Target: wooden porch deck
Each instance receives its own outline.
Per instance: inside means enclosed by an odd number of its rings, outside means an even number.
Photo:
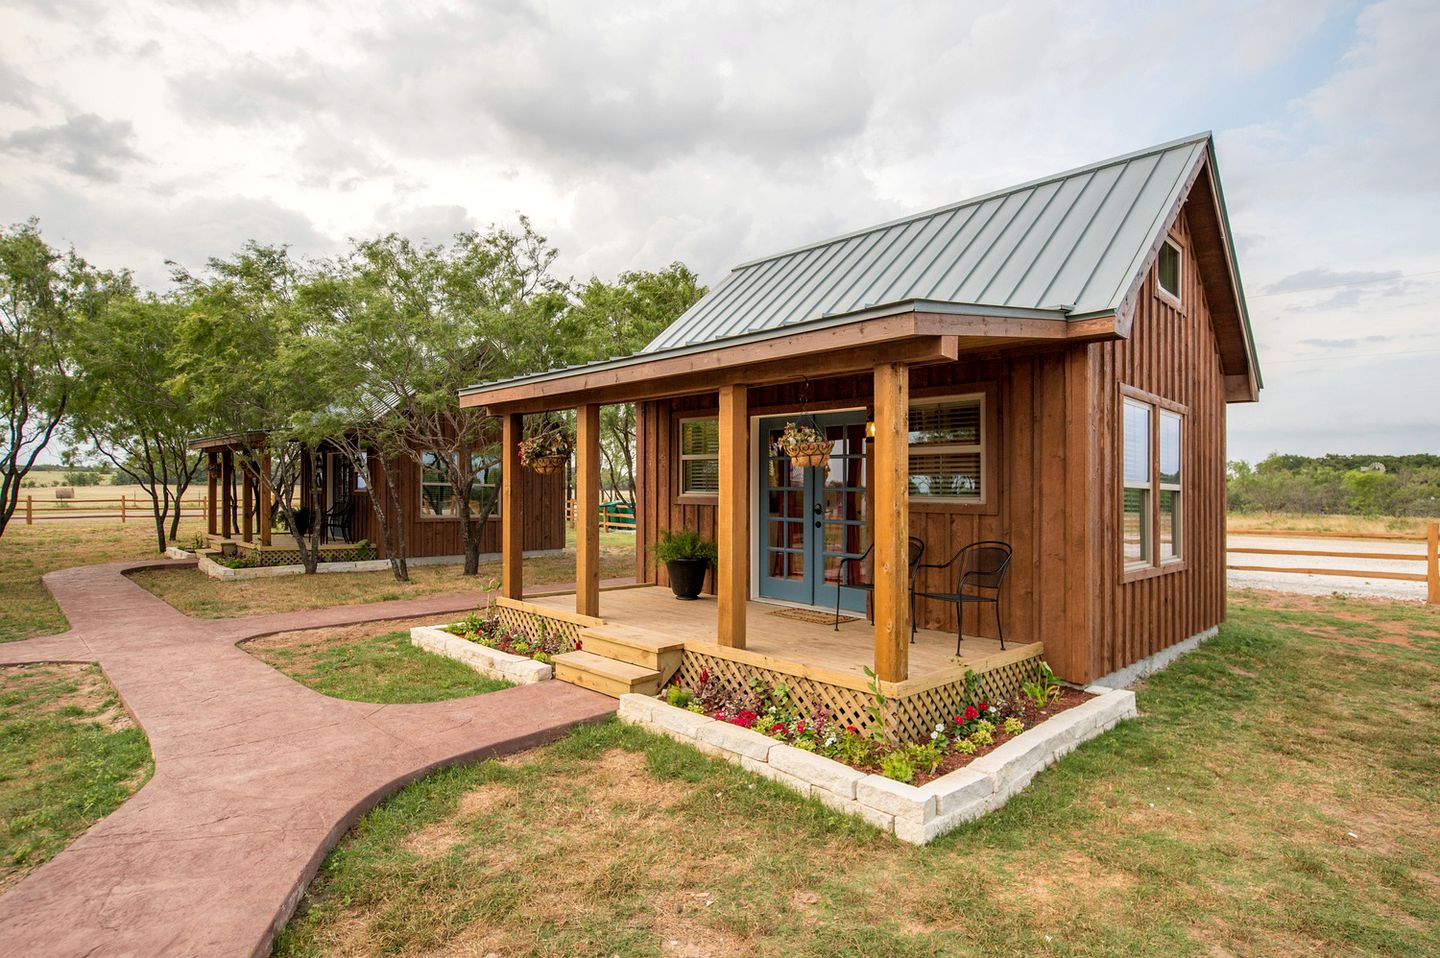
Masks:
[[[746,603],[746,648],[740,651],[716,645],[717,600],[708,594],[694,601],[677,600],[668,587],[640,586],[602,591],[598,616],[608,628],[622,629],[628,636],[648,636],[658,645],[682,643],[688,651],[707,653],[861,690],[869,680],[863,671],[874,664],[874,629],[865,617],[843,620],[838,631],[833,629],[833,612],[820,622],[795,617],[797,609],[754,600]],[[922,629],[909,649],[910,665],[906,686],[956,680],[967,669],[981,671],[1036,654],[1036,647],[1009,641],[1003,653],[997,640],[966,635],[955,659],[955,634]],[[575,596],[571,593],[527,598],[526,603],[574,617]],[[814,611],[803,610],[807,619]]]

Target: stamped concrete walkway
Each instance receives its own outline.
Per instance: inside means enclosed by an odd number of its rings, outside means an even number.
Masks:
[[[473,609],[478,595],[411,600],[228,620],[192,620],[129,580],[124,571],[183,563],[98,564],[51,573],[44,580],[71,623],[68,634],[0,645],[0,665],[42,662],[97,662],[147,734],[155,762],[155,775],[135,796],[0,898],[0,952],[7,956],[265,955],[329,849],[361,814],[403,785],[442,765],[514,752],[556,738],[577,723],[598,720],[613,711],[615,701],[568,684],[549,682],[436,704],[383,706],[332,699],[308,689],[234,646],[237,641],[279,631]]]

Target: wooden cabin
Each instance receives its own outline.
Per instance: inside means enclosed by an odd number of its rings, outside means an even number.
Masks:
[[[579,588],[565,616],[588,641],[562,673],[593,687],[615,688],[597,654],[654,667],[634,688],[665,680],[675,668],[786,682],[803,696],[864,710],[868,669],[912,725],[953,701],[967,669],[1011,689],[1040,655],[1069,682],[1090,683],[1216,627],[1224,619],[1225,407],[1257,400],[1261,382],[1210,135],[1206,133],[743,264],[636,356],[467,388],[460,401],[503,417],[509,479],[519,474],[513,452],[527,414],[578,408]],[[654,588],[598,594],[594,518],[598,494],[597,403],[638,403],[637,537],[648,546],[664,531],[690,526],[718,542],[719,560],[706,602],[668,600],[665,573],[638,555],[636,576]],[[909,537],[923,541],[923,564],[940,565],[972,542],[1003,541],[1012,556],[994,606],[958,607],[922,594],[954,592],[954,567],[909,569]],[[524,604],[519,555],[526,488],[505,483],[505,592],[515,609],[557,614],[568,599]],[[816,426],[832,444],[827,465],[797,469],[777,444],[782,427],[793,420]],[[845,587],[838,566],[872,545],[862,575],[874,591]],[[837,629],[830,620],[837,604],[852,614]]]
[[[207,532],[211,549],[251,557],[258,566],[293,565],[301,561],[292,537],[283,529],[272,528],[273,510],[263,494],[261,476],[269,471],[255,455],[265,445],[261,434],[210,437],[190,444],[207,454]],[[368,488],[343,452],[322,445],[317,452],[302,451],[297,505],[308,504],[320,517],[321,561],[349,561],[387,558],[387,548],[371,497],[387,495],[380,469],[370,469],[378,488]],[[464,533],[451,487],[442,470],[426,468],[408,456],[391,461],[391,473],[400,479],[406,557],[416,559],[463,557]],[[566,549],[566,476],[563,471],[545,475],[526,470],[523,478],[524,494],[530,503],[520,541],[528,554]],[[501,509],[498,505],[481,530],[481,554],[498,554],[500,546]],[[473,507],[478,512],[481,494],[488,496],[501,479],[498,467],[484,476]]]

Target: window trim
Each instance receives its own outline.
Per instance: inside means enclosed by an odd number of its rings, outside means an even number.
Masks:
[[[426,486],[444,486],[453,496],[453,489],[448,480],[425,482],[425,466],[423,462],[423,455],[429,455],[438,457],[445,454],[439,450],[427,449],[422,452],[422,460],[416,466],[417,519],[422,522],[457,522],[461,518],[458,513],[443,515],[429,515],[424,512],[425,505],[424,490]],[[495,505],[487,521],[496,522],[500,521],[502,501],[500,483],[480,483],[480,485],[495,487],[497,494]],[[494,468],[501,469],[503,474],[503,459],[496,462]]]
[[[719,450],[718,441],[715,454],[687,454],[683,452],[683,434],[685,423],[708,420],[716,420],[718,433],[718,410],[711,412],[700,411],[692,414],[676,416],[674,438],[676,455],[675,484],[675,501],[703,504],[713,504],[718,502],[718,489],[714,492],[686,490],[684,463],[688,461],[715,461],[718,475],[719,465]]]
[[[907,489],[907,500],[911,507],[929,507],[982,509],[990,505],[994,497],[992,490],[992,473],[989,467],[992,456],[991,444],[992,422],[990,414],[993,404],[991,389],[957,392],[950,386],[943,391],[932,395],[911,395],[907,413],[918,408],[979,400],[979,441],[975,443],[952,443],[920,448],[928,450],[921,455],[947,451],[957,451],[962,454],[978,453],[979,457],[980,496],[976,498],[916,495]],[[907,444],[907,473],[909,461],[915,454],[916,447]]]
[[[1117,556],[1122,584],[1164,574],[1183,571],[1188,567],[1188,554],[1183,536],[1187,477],[1191,470],[1188,436],[1189,409],[1185,405],[1126,384],[1120,384],[1117,406],[1116,453],[1120,473],[1116,485],[1115,518],[1121,527],[1115,539],[1119,544]],[[1151,406],[1149,427],[1150,439],[1150,482],[1144,486],[1126,482],[1124,474],[1124,441],[1123,415],[1126,400]],[[1150,489],[1148,526],[1150,541],[1150,556],[1142,561],[1126,561],[1124,549],[1124,490],[1132,487]],[[1159,423],[1163,412],[1174,413],[1180,420],[1180,484],[1160,483]],[[1160,493],[1163,489],[1177,492],[1179,500],[1175,518],[1177,557],[1161,559],[1159,544],[1160,516]]]
[[[1156,256],[1155,270],[1157,295],[1166,301],[1177,307],[1182,307],[1184,299],[1184,267],[1185,247],[1173,237],[1167,236],[1162,242]],[[1176,289],[1172,291],[1166,288],[1161,278],[1161,256],[1167,247],[1174,250],[1177,258],[1176,281]]]

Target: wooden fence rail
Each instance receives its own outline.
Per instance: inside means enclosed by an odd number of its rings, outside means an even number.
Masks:
[[[147,497],[90,498],[86,499],[37,499],[32,495],[26,495],[24,500],[25,522],[31,526],[35,521],[118,519],[123,525],[132,516],[147,518],[151,515],[151,500]],[[182,515],[188,513],[202,517],[208,513],[208,495],[177,502]]]
[[[1241,565],[1227,563],[1227,569],[1237,571],[1264,572],[1304,575],[1321,575],[1423,582],[1427,584],[1427,604],[1440,605],[1440,522],[1429,522],[1424,536],[1395,533],[1370,534],[1326,532],[1320,533],[1280,530],[1254,530],[1230,529],[1228,536],[1262,536],[1394,541],[1424,543],[1423,553],[1348,552],[1343,551],[1227,546],[1227,554],[1376,560],[1425,563],[1424,572],[1404,572],[1392,570],[1369,570]]]
[[[636,522],[633,514],[627,515],[608,511],[602,506],[598,523],[600,530],[606,532],[612,531],[629,532],[636,532]],[[575,523],[577,501],[569,498],[566,505],[566,523],[573,527]]]

